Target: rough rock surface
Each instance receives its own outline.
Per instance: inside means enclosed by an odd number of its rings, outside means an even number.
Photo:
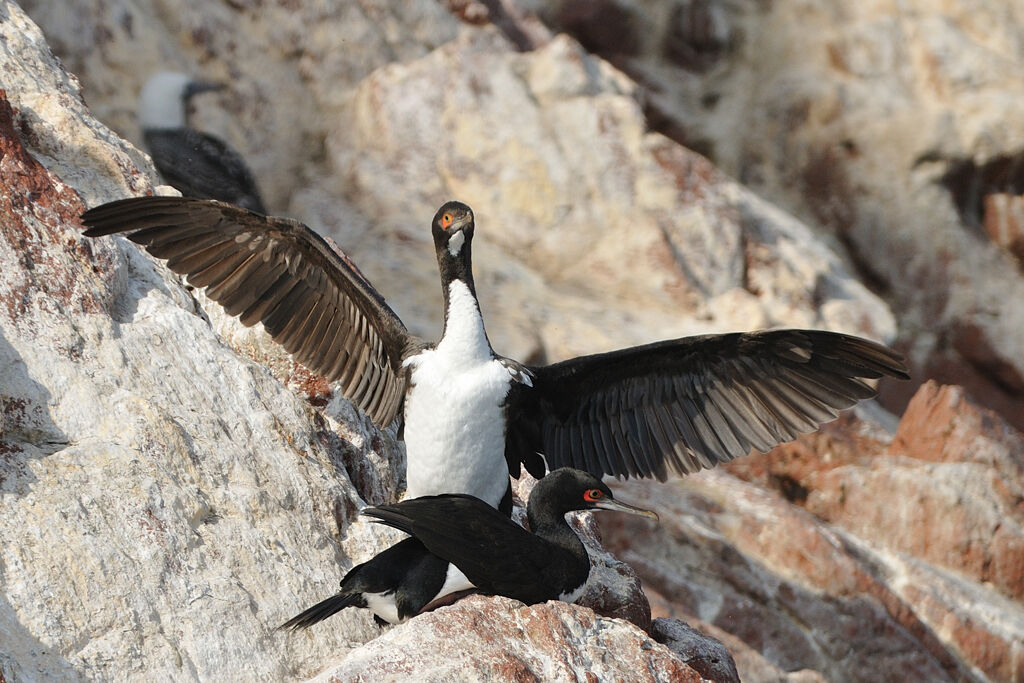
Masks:
[[[652,623],[651,634],[657,641],[665,645],[698,671],[704,679],[723,682],[739,682],[739,677],[733,657],[722,643],[679,620],[660,618]]]
[[[316,590],[333,583],[347,556],[341,544],[362,500],[346,474],[346,458],[363,459],[374,446],[385,453],[395,445],[356,421],[336,437],[346,448],[322,437],[323,424],[300,397],[222,344],[177,279],[122,241],[82,239],[76,217],[86,205],[149,189],[150,168],[142,156],[96,122],[86,109],[77,84],[47,51],[41,34],[13,4],[0,5],[0,69],[11,88],[0,101],[0,355],[0,481],[2,557],[0,564],[0,673],[6,680],[149,678],[292,677],[315,671],[319,649],[298,647],[272,630]],[[376,627],[353,614],[344,629],[323,639],[337,649],[373,636]]]
[[[697,682],[704,680],[700,672],[684,663],[682,659],[636,626],[620,620],[602,618],[583,607],[557,602],[528,606],[508,599],[474,596],[422,616],[352,652],[336,665],[329,666],[315,681],[449,681],[604,681]]]
[[[0,525],[5,550],[0,573],[0,673],[6,681],[63,678],[305,678],[323,669],[325,651],[340,654],[379,634],[366,613],[351,611],[333,618],[330,627],[297,639],[274,631],[275,625],[334,589],[341,571],[390,544],[396,535],[355,520],[361,505],[393,499],[400,491],[402,457],[391,433],[381,433],[313,378],[285,360],[259,333],[245,333],[213,307],[208,315],[179,280],[123,239],[82,239],[77,217],[86,206],[152,189],[152,170],[145,158],[94,120],[83,102],[77,81],[63,70],[36,29],[14,4],[0,5],[1,70],[10,88],[0,100],[3,187],[0,298],[2,309],[0,488],[5,510]],[[649,611],[633,577],[631,590],[606,583],[592,600],[601,609],[649,624]],[[617,581],[621,564],[608,557],[599,563]],[[237,355],[225,340],[270,368]]]
[[[1024,124],[1019,104],[1023,96],[1024,44],[1018,27],[1024,22],[1024,4],[999,0],[852,2],[845,0],[802,0],[798,2],[735,2],[727,0],[606,0],[523,2],[556,28],[570,32],[592,51],[606,57],[644,84],[645,109],[653,126],[709,156],[720,167],[803,219],[831,230],[865,278],[889,299],[900,317],[900,345],[909,352],[920,377],[966,385],[983,404],[998,410],[1019,429],[1024,428],[1024,286],[1024,271],[1012,253],[1019,231],[1019,197],[1024,191]],[[909,388],[890,398],[901,408],[914,389]]]
[[[476,209],[479,236],[474,253],[479,290],[492,341],[499,352],[521,359],[552,359],[690,333],[781,325],[828,327],[888,339],[897,333],[892,315],[807,228],[718,172],[708,161],[647,130],[634,83],[563,36],[536,52],[520,53],[492,27],[467,25],[429,0],[388,3],[342,3],[337,11],[240,0],[203,14],[185,3],[105,1],[97,13],[92,2],[70,2],[70,10],[32,1],[26,3],[70,69],[81,78],[94,112],[130,139],[139,139],[133,113],[135,94],[149,72],[166,65],[232,82],[230,91],[196,102],[197,123],[228,138],[250,161],[274,211],[298,217],[338,241],[415,332],[431,338],[439,332],[441,300],[428,229],[429,218],[444,199],[459,198]],[[266,43],[291,45],[292,54],[267,53]],[[92,50],[91,33],[107,36],[105,51]],[[319,27],[309,39],[298,38],[310,25]]]
[[[1024,491],[1020,469],[1024,461],[1023,436],[992,413],[970,402],[959,388],[925,384],[912,401],[894,438],[868,419],[851,416],[797,442],[664,487],[634,481],[616,487],[616,494],[646,501],[664,513],[660,527],[648,529],[621,518],[599,520],[607,546],[636,569],[647,588],[653,589],[652,613],[685,619],[694,616],[738,637],[786,672],[812,668],[831,680],[872,680],[865,672],[884,671],[897,680],[1018,680],[1024,670],[1024,613],[1019,592]],[[747,662],[736,656],[742,676]]]
[[[286,638],[272,627],[333,591],[343,570],[387,546],[396,536],[356,519],[359,507],[400,495],[404,456],[391,431],[378,431],[319,379],[293,363],[257,329],[245,330],[122,239],[84,240],[75,218],[84,207],[154,189],[147,158],[93,119],[94,115],[133,141],[136,89],[153,70],[169,67],[231,82],[230,90],[197,101],[196,125],[224,137],[249,158],[273,210],[303,219],[344,247],[415,331],[430,337],[439,330],[440,298],[426,224],[439,203],[455,196],[476,208],[479,225],[474,257],[489,334],[499,352],[533,362],[689,333],[777,325],[831,327],[887,340],[898,332],[892,313],[812,229],[719,171],[711,162],[651,130],[645,89],[565,36],[553,37],[514,2],[283,3],[243,0],[197,6],[177,0],[25,0],[71,77],[16,4],[0,0],[0,145],[0,556],[0,675],[5,681],[62,678],[299,679],[346,670],[377,681],[392,641],[413,648],[442,678],[441,633],[459,634],[470,653],[458,673],[484,678],[494,665],[529,676],[586,671],[624,681],[640,670],[729,677],[727,660],[705,640],[711,660],[681,663],[681,627],[652,617],[633,570],[600,548],[592,521],[578,521],[597,566],[583,606],[544,605],[525,608],[505,600],[474,598],[381,633],[365,613],[350,611],[306,633]],[[805,439],[804,461],[827,462],[843,443],[857,466],[812,492],[796,474],[709,475],[666,485],[629,483],[622,497],[669,513],[662,528],[605,518],[607,536],[658,594],[655,617],[684,616],[725,642],[745,680],[817,680],[884,671],[892,676],[1013,679],[1023,670],[1015,547],[1019,534],[1019,452],[1011,432],[970,436],[993,418],[944,389],[907,418],[961,425],[962,440],[937,451],[946,459],[921,463],[917,428],[902,427],[896,444],[869,420],[845,420],[819,442]],[[960,523],[919,549],[915,533],[856,526],[850,486],[878,486],[876,510],[897,509],[887,487],[857,455],[878,450],[918,460],[897,492],[923,491],[933,471],[951,488],[957,467],[980,478],[968,488],[927,492],[928,511]],[[958,342],[982,363],[990,327],[964,328]],[[495,649],[466,624],[499,633],[515,658],[482,658]],[[958,444],[990,454],[971,461],[960,457]],[[830,527],[773,491],[828,517]]]

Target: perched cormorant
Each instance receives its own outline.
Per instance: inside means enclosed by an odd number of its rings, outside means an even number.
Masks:
[[[550,365],[527,366],[494,353],[486,336],[470,265],[475,216],[466,204],[448,201],[434,215],[432,231],[445,305],[444,331],[433,345],[411,334],[377,291],[348,261],[305,225],[290,219],[267,217],[221,202],[183,198],[144,197],[116,201],[90,210],[82,216],[90,237],[123,232],[197,287],[248,326],[261,321],[268,333],[300,362],[338,385],[338,389],[382,428],[403,413],[409,497],[446,493],[467,493],[507,512],[512,508],[508,475],[519,476],[521,463],[537,479],[548,469],[569,466],[601,475],[666,477],[670,472],[686,474],[788,441],[835,418],[839,411],[877,393],[864,379],[908,376],[900,355],[887,347],[856,337],[832,332],[794,329],[696,336],[570,359]]]
[[[280,627],[293,630],[309,627],[351,605],[372,609],[378,622],[397,623],[468,592],[502,595],[530,604],[556,599],[574,603],[582,595],[591,568],[586,547],[565,520],[565,514],[575,510],[608,509],[657,518],[656,513],[615,501],[609,488],[592,474],[569,468],[559,468],[540,480],[530,495],[526,511],[531,531],[527,531],[485,502],[472,496],[450,494],[409,499],[395,504],[366,508],[363,513],[412,536],[352,569],[341,582],[341,592],[305,610]]]
[[[220,200],[264,214],[266,213],[257,185],[243,158],[222,140],[189,127],[187,121],[188,101],[198,93],[225,88],[223,84],[194,81],[184,74],[173,72],[160,72],[150,78],[140,92],[138,117],[144,140],[155,166],[165,181],[180,191],[184,196]]]

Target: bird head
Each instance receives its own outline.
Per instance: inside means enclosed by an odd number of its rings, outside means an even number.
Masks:
[[[601,480],[589,473],[571,468],[559,468],[546,475],[536,486],[530,496],[529,507],[540,506],[549,506],[553,512],[563,514],[570,511],[595,509],[616,510],[632,514],[658,519],[658,515],[652,511],[626,504],[615,500],[611,490]]]
[[[144,129],[160,129],[179,128],[187,125],[188,114],[187,109],[190,98],[199,93],[226,88],[225,84],[194,80],[186,74],[166,71],[157,73],[149,78],[140,93],[139,100],[138,117],[140,125]]]
[[[455,201],[449,201],[439,208],[434,217],[432,225],[432,231],[436,248],[440,254],[442,249],[446,250],[451,257],[459,257],[463,247],[471,241],[475,225],[472,209],[463,203]]]

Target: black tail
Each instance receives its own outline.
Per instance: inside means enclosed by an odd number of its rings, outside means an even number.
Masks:
[[[360,593],[339,593],[312,606],[278,627],[279,630],[287,630],[294,631],[307,628],[321,621],[350,606],[365,607],[365,602]]]

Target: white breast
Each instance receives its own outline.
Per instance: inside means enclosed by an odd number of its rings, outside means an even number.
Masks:
[[[411,388],[406,398],[404,433],[408,456],[407,497],[453,493],[463,493],[476,496],[496,507],[508,488],[508,471],[504,455],[504,418],[501,407],[510,388],[512,379],[507,368],[493,357],[476,303],[467,286],[458,279],[450,284],[448,318],[444,336],[438,345],[406,360],[406,364],[412,368]]]

